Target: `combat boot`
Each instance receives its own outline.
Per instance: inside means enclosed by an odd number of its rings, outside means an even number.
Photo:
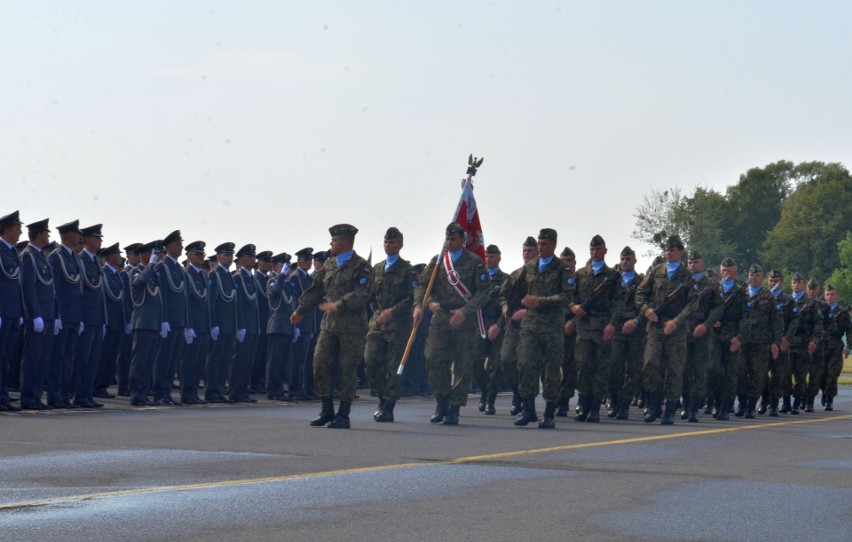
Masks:
[[[449,406],[447,414],[444,419],[443,422],[444,425],[458,425],[459,421],[459,416],[460,406],[456,405],[452,406]]]
[[[607,417],[611,418],[615,417],[618,411],[618,403],[619,405],[618,395],[611,394],[608,399],[607,404]]]
[[[806,401],[805,408],[805,412],[808,413],[813,413],[814,411],[814,399],[816,399],[812,396],[807,396]]]
[[[666,400],[665,403],[665,409],[661,421],[661,425],[673,425],[676,408],[676,401]]]
[[[543,420],[538,423],[538,428],[545,429],[551,429],[555,428],[555,423],[554,419],[556,408],[556,402],[547,402],[545,410],[543,416]]]
[[[738,407],[736,411],[734,412],[734,416],[738,417],[742,417],[745,415],[746,407],[747,402],[748,404],[748,399],[744,397],[739,397]]]
[[[693,402],[690,406],[688,421],[689,422],[695,423],[699,422],[698,414],[699,412],[700,406],[697,402]]]
[[[769,397],[765,392],[761,397],[760,401],[760,405],[757,410],[757,413],[761,415],[765,414],[767,412],[769,403]]]
[[[801,411],[799,409],[801,405],[802,407],[800,398],[797,396],[793,398],[793,402],[791,408],[790,413],[794,415],[798,415]]]
[[[379,394],[379,402],[377,408],[373,414],[373,418],[375,419],[379,417],[382,413],[384,409],[385,403],[385,399],[384,401],[383,395]]]
[[[647,398],[647,393],[641,390],[638,394],[635,407],[636,406],[640,409],[644,410],[646,406],[647,401],[646,396]]]
[[[395,405],[395,401],[385,401],[383,407],[382,411],[374,418],[376,422],[394,422],[394,417],[393,413]]]
[[[566,398],[560,398],[557,404],[557,408],[555,414],[556,417],[567,417],[569,400]]]
[[[692,402],[686,395],[683,399],[681,412],[680,417],[681,420],[687,420],[689,416],[689,412],[691,407]]]
[[[346,429],[350,428],[350,420],[349,416],[351,404],[352,403],[340,401],[337,414],[333,420],[328,423],[327,427],[330,428]]]
[[[578,400],[577,411],[574,420],[581,422],[585,421],[589,413],[591,402],[591,397],[587,396],[580,396]]]
[[[430,421],[432,423],[441,423],[447,415],[448,405],[448,397],[440,397],[436,399],[436,406],[435,413],[431,416]]]
[[[659,417],[660,413],[660,400],[658,394],[650,394],[647,399],[648,405],[648,410],[643,419],[644,423],[652,423]]]
[[[496,393],[489,393],[486,400],[485,415],[495,415],[496,413],[495,403],[496,397]]]
[[[601,402],[599,398],[593,396],[588,398],[590,405],[588,408],[588,412],[587,416],[585,420],[587,422],[598,423],[600,420],[600,414]]]
[[[630,406],[638,407],[639,405],[638,406],[639,398],[641,393],[638,388],[635,392],[631,402],[630,401]]]
[[[484,412],[486,408],[487,402],[487,393],[486,391],[482,391],[478,405],[478,408],[480,412]]]
[[[791,399],[789,395],[784,395],[783,398],[782,406],[780,410],[780,413],[790,413],[791,411]]]
[[[622,420],[627,420],[629,417],[629,409],[632,403],[629,400],[625,399],[620,402],[618,411],[615,419]]]
[[[512,386],[512,391],[513,395],[510,410],[510,415],[517,415],[521,412],[522,408],[522,400],[519,394],[519,390],[517,385]]]
[[[730,421],[729,410],[725,402],[720,402],[718,409],[717,415],[715,417],[717,421]]]
[[[333,399],[330,397],[323,397],[320,415],[316,418],[310,421],[310,425],[316,427],[324,426],[335,419]]]
[[[746,419],[755,419],[755,408],[757,400],[756,398],[746,398],[747,403],[745,412],[744,417]]]
[[[523,399],[523,406],[524,408],[520,416],[515,420],[514,425],[519,426],[525,426],[532,422],[538,421],[535,409],[535,397],[531,398]]]
[[[833,411],[833,398],[827,398],[826,401],[824,410],[827,411]]]
[[[771,400],[769,407],[769,416],[772,417],[778,417],[779,415],[778,404],[779,399],[775,398]]]
[[[706,400],[706,405],[704,410],[704,414],[707,415],[713,415],[715,408],[715,403],[713,398],[709,396]]]

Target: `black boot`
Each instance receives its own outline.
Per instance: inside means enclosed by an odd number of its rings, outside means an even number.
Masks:
[[[800,397],[797,396],[793,398],[793,402],[791,408],[790,413],[794,415],[798,415],[800,412],[800,406],[803,406]]]
[[[684,396],[682,402],[682,408],[680,416],[681,420],[686,420],[689,416],[689,410],[691,405],[691,401],[688,396]]]
[[[791,411],[791,399],[789,395],[784,395],[786,396],[783,396],[782,406],[780,410],[780,413],[790,413]]]
[[[639,409],[643,409],[646,407],[647,399],[647,393],[643,391],[639,391],[637,395],[636,405]]]
[[[746,406],[748,402],[748,399],[744,397],[739,397],[738,407],[736,411],[734,412],[734,416],[739,417],[744,417],[746,410]]]
[[[459,416],[460,406],[456,405],[452,406],[449,406],[447,414],[444,419],[443,422],[444,425],[458,425],[459,421]]]
[[[746,410],[744,416],[745,419],[754,419],[756,414],[755,410],[757,399],[755,398],[746,398]]]
[[[581,396],[578,398],[577,411],[574,420],[581,422],[585,421],[588,415],[591,405],[591,396]]]
[[[660,416],[661,410],[660,399],[658,394],[647,394],[648,410],[643,419],[644,423],[653,423]]]
[[[698,413],[699,413],[700,405],[698,402],[691,402],[689,412],[688,422],[695,423],[699,422]]]
[[[826,401],[824,410],[827,411],[833,411],[833,398],[827,398]]]
[[[778,402],[779,402],[778,398],[773,398],[770,403],[769,408],[769,416],[772,417],[779,417]]]
[[[316,427],[324,426],[335,419],[333,399],[330,397],[324,397],[322,400],[322,405],[320,415],[316,418],[310,421],[310,425]]]
[[[638,403],[639,399],[641,393],[639,389],[637,389],[634,394],[633,398],[629,405],[630,406],[639,407]]]
[[[808,413],[813,413],[814,411],[814,397],[812,396],[807,396],[806,401],[805,408],[805,412]]]
[[[431,417],[430,420],[431,423],[441,423],[447,415],[448,407],[448,397],[440,397],[435,399],[437,402],[435,412]]]
[[[383,407],[382,411],[374,418],[376,422],[394,422],[394,417],[393,413],[395,404],[395,401],[385,401]]]
[[[351,403],[340,401],[337,414],[333,420],[328,423],[327,427],[330,428],[346,429],[350,428],[350,420],[349,416]]]
[[[525,426],[532,422],[538,421],[535,408],[535,397],[530,398],[523,399],[523,411],[519,417],[515,420],[514,425],[519,426]]]
[[[569,400],[566,398],[560,398],[557,404],[557,408],[555,414],[556,417],[567,417],[568,411]]]
[[[676,401],[666,400],[665,403],[665,409],[661,421],[661,425],[673,425],[676,408]]]
[[[718,407],[718,411],[715,417],[717,421],[729,421],[730,419],[729,410],[725,401],[720,401]]]
[[[495,403],[496,397],[496,393],[489,393],[487,397],[486,402],[485,413],[488,415],[495,415],[496,413]]]
[[[486,391],[482,391],[478,405],[478,408],[480,412],[484,412],[486,408],[487,402],[487,393]]]
[[[713,415],[714,409],[714,403],[715,405],[713,398],[709,397],[706,400],[706,405],[704,410],[704,414],[707,415]]]
[[[615,417],[618,411],[618,407],[619,403],[618,395],[611,394],[608,399],[607,406],[607,417],[611,418]]]
[[[517,415],[521,412],[522,408],[522,400],[519,394],[518,385],[512,386],[512,391],[513,395],[510,410],[510,415]]]
[[[379,394],[379,402],[377,408],[373,414],[373,418],[375,419],[379,417],[382,413],[384,409],[385,403],[385,399],[384,401],[383,395]]]
[[[760,404],[757,410],[757,414],[763,415],[767,412],[769,404],[769,399],[768,394],[764,392],[760,400]]]
[[[547,402],[545,410],[543,416],[543,420],[538,423],[538,428],[545,429],[551,429],[555,428],[555,423],[554,419],[556,408],[556,402]]]
[[[622,420],[627,420],[629,417],[629,409],[632,403],[626,399],[622,399],[620,403],[618,411],[615,419]]]
[[[588,410],[588,414],[585,420],[587,422],[598,423],[600,420],[600,415],[601,402],[599,398],[593,396],[588,398],[589,404]]]

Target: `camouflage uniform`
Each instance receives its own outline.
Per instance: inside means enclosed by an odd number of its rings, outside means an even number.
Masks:
[[[850,311],[841,309],[839,303],[834,306],[827,306],[828,310],[824,312],[825,350],[826,367],[824,375],[823,388],[823,403],[827,411],[833,410],[833,399],[837,394],[837,382],[842,370],[843,362],[843,336],[846,335],[847,345],[852,334],[852,320],[850,320]]]
[[[783,331],[783,323],[774,303],[774,297],[764,298],[766,290],[762,287],[755,292],[746,292],[750,297],[742,296],[742,317],[740,321],[738,336],[741,344],[738,368],[737,391],[741,404],[745,398],[748,417],[753,417],[753,410],[762,391],[765,377],[770,359],[770,344],[780,344]]]
[[[742,291],[743,285],[735,280],[733,285],[727,291],[722,284],[720,295],[722,302],[722,313],[718,323],[718,327],[714,326],[713,337],[716,344],[711,349],[717,356],[719,379],[718,396],[714,398],[718,412],[717,419],[722,420],[728,420],[736,391],[739,353],[731,353],[731,340],[738,334],[743,311],[742,299],[746,296]]]
[[[518,386],[517,348],[520,331],[521,323],[510,320],[512,314],[522,308],[521,299],[525,295],[522,281],[524,266],[512,272],[501,285],[498,301],[501,307],[506,307],[509,320],[504,327],[502,343],[499,359],[499,368],[495,369],[500,372],[513,390],[513,407],[520,408],[520,397]]]
[[[694,311],[689,318],[687,332],[686,357],[683,388],[684,410],[688,409],[689,421],[697,421],[697,411],[703,404],[706,394],[706,382],[710,351],[709,347],[713,326],[720,318],[724,309],[721,298],[716,292],[718,286],[704,274],[696,283],[689,295],[689,302],[695,305]],[[707,331],[702,337],[693,337],[692,333],[699,324],[705,324]]]
[[[764,391],[764,399],[768,401],[769,407],[772,411],[771,415],[775,416],[779,399],[786,395],[785,406],[788,402],[792,391],[789,352],[782,352],[776,361],[771,365]],[[792,318],[792,297],[781,291],[775,298],[775,308],[782,320],[782,326],[786,331]],[[790,391],[786,392],[788,386]]]
[[[812,303],[804,293],[798,301],[794,300],[792,308],[792,318],[784,334],[790,344],[789,353],[790,370],[793,380],[794,411],[800,405],[805,406],[809,389],[807,379],[812,357],[808,352],[808,343],[813,340],[819,345],[823,335],[823,320],[820,313],[821,308],[820,301]],[[814,361],[821,352],[819,347],[813,356]]]
[[[502,329],[496,340],[481,339],[480,343],[481,347],[480,355],[486,358],[485,365],[487,365],[487,378],[486,387],[482,390],[488,394],[488,401],[493,402],[493,398],[501,391],[504,381],[508,379],[504,374],[504,370],[501,358],[502,347],[505,333]],[[488,302],[483,309],[483,315],[486,331],[490,326],[495,324],[502,327],[503,324],[499,300],[499,294],[503,284],[508,279],[509,275],[498,268],[494,275],[490,277]]]
[[[616,418],[621,419],[628,419],[629,406],[639,384],[641,372],[646,333],[644,329],[639,327],[630,334],[622,333],[623,324],[640,316],[634,302],[637,288],[644,278],[643,274],[637,272],[630,282],[619,281],[620,286],[619,290],[623,306],[612,342],[611,349],[611,365],[609,389],[613,408],[617,408]]]
[[[577,333],[575,328],[570,334],[566,334],[563,326],[563,338],[564,348],[562,366],[562,376],[559,395],[557,416],[566,416],[570,399],[573,397],[577,386],[577,377],[575,349]],[[574,315],[566,310],[565,323],[574,319]]]

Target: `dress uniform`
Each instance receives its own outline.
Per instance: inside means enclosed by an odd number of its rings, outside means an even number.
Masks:
[[[9,399],[6,379],[10,366],[17,364],[17,357],[24,313],[21,276],[21,262],[16,246],[20,237],[22,223],[19,217],[19,211],[0,217],[0,411],[19,410],[12,405]],[[15,382],[14,387],[19,387]]]
[[[177,260],[183,249],[183,240],[178,229],[165,236],[162,242],[166,253],[156,268],[163,308],[161,331],[162,340],[155,362],[153,388],[155,401],[165,404],[176,404],[171,395],[171,391],[175,375],[183,358],[185,347],[185,330],[187,326],[188,292],[184,270]]]
[[[268,338],[267,330],[270,313],[270,309],[267,290],[268,286],[269,274],[272,270],[273,262],[273,255],[271,251],[262,251],[257,253],[257,264],[253,276],[258,294],[259,333],[256,348],[255,357],[252,364],[252,370],[249,388],[250,393],[265,393],[266,383],[266,363]]]
[[[190,262],[185,271],[187,290],[187,327],[185,331],[186,348],[180,367],[181,403],[188,405],[207,403],[198,396],[199,383],[204,369],[204,364],[210,349],[211,340],[210,333],[211,328],[210,319],[210,298],[207,279],[200,265],[204,263],[204,253],[206,245],[203,241],[196,241],[188,244],[184,249]]]
[[[289,397],[291,400],[306,399],[313,386],[313,376],[311,348],[315,336],[319,331],[321,316],[320,311],[316,308],[312,308],[299,322],[296,333],[296,339],[292,349],[292,362],[288,370]],[[294,253],[297,259],[296,267],[288,279],[293,286],[297,301],[313,282],[313,276],[309,274],[311,267],[313,248],[306,247]]]
[[[94,408],[104,406],[93,399],[94,386],[101,360],[107,318],[104,288],[104,276],[96,254],[102,244],[102,224],[81,228],[84,247],[77,256],[80,269],[84,311],[82,332],[78,340],[72,368],[74,397],[74,405],[83,408]]]
[[[119,274],[125,292],[124,301],[124,308],[127,321],[121,343],[119,356],[117,362],[117,372],[116,376],[118,383],[117,396],[129,397],[129,373],[132,354],[133,337],[131,321],[133,306],[131,291],[131,278],[133,270],[137,268],[139,261],[138,250],[143,243],[131,243],[123,248],[128,261]]]
[[[259,300],[266,300],[260,295],[251,270],[255,264],[256,248],[254,244],[246,244],[235,253],[239,268],[232,274],[237,291],[237,332],[235,336],[236,341],[230,373],[229,386],[229,397],[231,401],[242,403],[256,402],[249,396],[249,382],[260,330],[259,323]]]
[[[233,260],[235,243],[227,242],[216,247],[217,264],[208,277],[208,284],[211,307],[211,335],[212,343],[205,369],[205,401],[218,403],[231,402],[225,395],[225,382],[229,362],[232,358],[237,330],[237,300],[238,292],[232,276],[228,270]]]
[[[292,346],[296,328],[289,320],[296,307],[295,287],[287,278],[289,270],[290,254],[282,253],[273,257],[274,264],[281,266],[280,273],[272,275],[266,283],[270,314],[266,330],[267,337],[266,360],[265,364],[266,370],[265,378],[267,399],[281,401],[286,400],[284,385],[287,374],[287,369],[292,365]]]
[[[100,364],[94,386],[94,397],[103,398],[111,398],[116,396],[108,392],[108,388],[116,374],[117,361],[120,355],[121,343],[130,320],[130,312],[126,310],[126,299],[130,294],[125,288],[120,272],[121,251],[118,242],[99,251],[99,255],[105,258],[106,262],[102,268],[104,279],[103,289],[106,303],[106,330]]]
[[[138,250],[141,260],[140,266],[133,270],[131,277],[131,292],[133,307],[131,322],[133,333],[133,343],[129,379],[129,390],[132,406],[148,406],[160,403],[148,399],[147,394],[152,385],[156,349],[159,338],[164,338],[163,328],[161,286],[157,272],[158,257],[154,251],[161,243],[160,239],[141,246]]]
[[[314,356],[314,384],[318,395],[322,401],[322,409],[319,417],[309,422],[314,426],[326,425],[331,428],[350,428],[349,412],[356,391],[357,367],[363,356],[367,326],[366,308],[373,282],[373,271],[369,264],[351,249],[358,229],[348,224],[340,224],[330,227],[332,254],[320,270],[309,288],[300,296],[298,306],[291,318],[291,323],[296,324],[314,307],[319,307],[324,313]],[[339,384],[338,389],[340,404],[335,417],[332,394],[333,380],[332,368],[339,365]]]

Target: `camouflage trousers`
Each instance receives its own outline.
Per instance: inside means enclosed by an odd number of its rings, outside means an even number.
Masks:
[[[741,398],[747,398],[756,399],[760,398],[763,388],[764,380],[771,358],[770,345],[766,343],[743,343],[740,349],[739,354],[737,382],[737,395]]]
[[[729,350],[731,345],[730,341],[721,341],[715,349],[718,353],[719,394],[721,404],[727,407],[733,403],[737,390],[739,363],[739,352],[733,353]]]
[[[561,368],[564,351],[564,341],[562,329],[552,331],[536,331],[521,329],[518,348],[519,392],[522,398],[533,398],[538,395],[540,378],[543,381],[542,394],[546,402],[555,402],[559,399],[560,386],[562,378]]]
[[[357,368],[361,361],[364,353],[366,335],[362,333],[339,333],[321,330],[315,348],[313,362],[314,385],[317,396],[321,398],[333,397],[334,373],[335,366],[339,366],[338,379],[339,401],[351,403],[354,399],[356,393],[357,375]]]
[[[577,379],[577,391],[579,397],[592,397],[601,398],[606,397],[608,390],[608,383],[611,359],[611,341],[603,342],[602,329],[598,337],[578,336],[575,346],[575,352]]]
[[[472,367],[471,379],[473,384],[477,386],[482,392],[486,391],[488,384],[490,368],[489,363],[489,356],[491,348],[491,343],[485,338],[480,337],[478,341],[478,353],[477,358]],[[486,329],[489,327],[486,324]]]
[[[783,395],[788,395],[791,393],[784,393],[790,381],[790,359],[788,353],[784,353],[780,353],[778,359],[770,363],[769,370],[766,379],[766,383],[764,387],[764,392],[773,400],[780,399]]]
[[[691,400],[702,401],[706,398],[707,392],[707,375],[710,351],[709,352],[710,338],[706,335],[700,338],[688,338],[686,346],[686,356],[684,368],[683,397]]]
[[[488,379],[485,391],[494,394],[499,393],[503,388],[504,381],[512,385],[517,385],[517,367],[513,366],[509,371],[502,359],[502,355],[505,333],[501,333],[496,340],[490,343],[490,349],[486,361],[488,372]]]
[[[817,348],[812,357],[808,369],[808,384],[806,390],[806,395],[810,397],[816,397],[819,393],[826,368],[825,349],[825,343],[819,340]]]
[[[559,400],[566,402],[574,396],[577,384],[577,375],[575,351],[576,339],[576,332],[570,335],[563,335],[564,351],[562,365],[562,377],[560,385],[560,389]]]
[[[506,381],[512,386],[518,385],[518,372],[517,359],[518,361],[517,349],[520,332],[520,328],[509,325],[504,331],[500,355],[500,369]]]
[[[610,364],[609,394],[624,399],[632,399],[640,382],[640,378],[643,360],[645,334],[637,329],[631,336],[618,335],[611,341]]]
[[[686,342],[685,333],[679,332],[666,337],[662,328],[651,324],[648,329],[643,361],[643,388],[647,394],[662,393],[665,400],[677,401],[682,391],[682,375],[686,352]]]
[[[452,328],[449,324],[449,316],[441,310],[432,317],[425,352],[428,377],[432,393],[438,399],[446,397],[450,406],[464,406],[467,402],[472,368],[479,356],[478,342],[481,338],[476,327],[465,325],[460,328]]]
[[[789,368],[793,382],[792,396],[804,398],[808,387],[808,374],[810,370],[811,360],[811,355],[805,350],[797,349],[789,351]]]
[[[843,363],[843,343],[838,340],[836,344],[828,344],[825,349],[825,357],[826,363],[823,381],[823,393],[826,398],[833,399],[837,394],[838,379],[842,371]]]
[[[403,330],[395,332],[374,332],[368,333],[364,352],[365,366],[365,371],[371,390],[387,401],[398,401],[401,395],[402,377],[397,372],[411,330]]]

